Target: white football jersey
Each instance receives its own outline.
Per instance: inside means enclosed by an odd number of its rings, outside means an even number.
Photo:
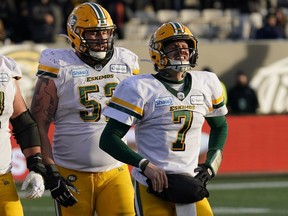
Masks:
[[[102,111],[118,83],[128,77],[139,72],[138,56],[125,48],[115,47],[113,56],[110,60],[103,68],[99,66],[95,69],[81,61],[72,49],[47,49],[43,51],[40,57],[37,75],[52,79],[57,87],[58,103],[58,107],[54,119],[55,129],[53,141],[53,154],[56,164],[69,169],[88,172],[101,172],[109,170],[122,165],[122,164],[99,148],[99,141],[102,131],[106,124],[107,120],[102,114]]]
[[[222,89],[221,85],[217,77],[214,73],[199,71],[187,72],[187,77],[183,92],[178,92],[159,80],[156,75],[141,75],[129,78],[125,80],[118,85],[108,106],[104,110],[103,115],[117,120],[128,125],[135,125],[135,136],[138,153],[149,160],[156,165],[162,168],[168,173],[187,173],[194,176],[194,170],[197,166],[200,147],[201,132],[205,117],[221,116],[227,114],[227,109],[224,103]],[[132,173],[135,179],[145,185],[145,177],[139,173],[138,168],[134,168]]]
[[[10,118],[14,111],[13,105],[14,99],[16,92],[16,88],[14,79],[21,79],[22,75],[20,68],[17,63],[13,60],[7,57],[0,55],[0,175],[9,172],[12,168],[11,162],[12,156],[12,148],[10,138],[11,135],[9,127]]]

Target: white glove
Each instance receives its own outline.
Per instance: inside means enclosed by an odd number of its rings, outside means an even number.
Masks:
[[[25,180],[22,185],[21,190],[26,190],[29,184],[31,184],[31,189],[30,191],[26,193],[25,198],[30,199],[40,198],[43,195],[45,188],[43,177],[39,174],[34,172],[35,171],[32,171],[26,176]]]

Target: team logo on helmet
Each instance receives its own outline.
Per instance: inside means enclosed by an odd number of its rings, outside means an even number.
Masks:
[[[68,23],[67,23],[70,28],[74,28],[75,25],[77,21],[77,17],[74,15],[70,16],[70,17],[68,21]]]

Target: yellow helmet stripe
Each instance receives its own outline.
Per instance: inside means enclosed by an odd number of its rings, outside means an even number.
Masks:
[[[104,12],[101,7],[101,6],[95,3],[86,3],[92,8],[95,13],[96,16],[99,21],[99,23],[100,25],[107,24],[107,17],[106,17]]]
[[[174,30],[174,35],[178,35],[179,33],[183,33],[181,34],[185,33],[185,32],[182,25],[180,23],[176,22],[170,22],[170,23],[172,26]]]

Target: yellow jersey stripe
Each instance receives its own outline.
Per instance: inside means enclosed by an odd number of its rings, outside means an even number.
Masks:
[[[110,101],[124,107],[128,108],[134,112],[142,116],[143,112],[144,111],[140,108],[134,105],[120,99],[115,97],[112,97]]]
[[[43,64],[39,64],[38,69],[39,70],[55,74],[57,75],[59,72],[59,68],[56,68],[44,65]]]
[[[132,75],[135,75],[139,74],[140,70],[138,69],[134,69],[132,73],[134,74]]]
[[[224,100],[223,95],[222,93],[221,96],[216,99],[212,100],[212,104],[215,105],[219,104],[220,103]]]

